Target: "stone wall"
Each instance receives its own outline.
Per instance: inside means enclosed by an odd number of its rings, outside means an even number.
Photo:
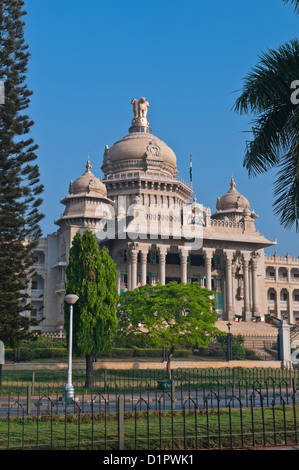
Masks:
[[[237,361],[224,362],[218,361],[172,361],[171,365],[172,369],[191,369],[200,368],[204,369],[211,368],[234,368],[238,367],[247,368],[266,368],[281,369],[281,361],[253,361],[248,360],[244,361]],[[127,370],[131,369],[138,370],[145,370],[149,369],[156,370],[162,370],[166,369],[166,362],[159,362],[131,361],[128,360],[124,361],[99,361],[94,363],[94,370],[101,369]],[[60,370],[67,369],[67,363],[46,364],[22,363],[10,364],[3,365],[3,370]],[[73,369],[85,369],[85,363],[73,363]]]

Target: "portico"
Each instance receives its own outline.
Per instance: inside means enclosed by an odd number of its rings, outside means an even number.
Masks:
[[[163,285],[173,279],[182,282],[197,282],[202,286],[214,291],[217,296],[216,306],[224,318],[233,321],[236,315],[241,316],[244,321],[251,321],[253,317],[260,316],[259,304],[258,275],[258,259],[259,255],[255,252],[204,247],[194,253],[188,247],[153,243],[154,244],[136,242],[130,245],[127,252],[127,260],[118,267],[123,274],[119,288],[120,292],[129,289],[133,289],[141,285],[161,283]],[[194,256],[197,262],[193,263]]]

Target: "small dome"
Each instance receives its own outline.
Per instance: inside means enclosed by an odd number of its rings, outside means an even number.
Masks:
[[[90,194],[94,193],[98,195],[106,196],[107,193],[105,185],[90,171],[92,167],[88,158],[87,164],[85,165],[86,169],[85,173],[80,177],[73,182],[71,181],[69,189],[69,193],[72,195],[90,193]]]
[[[231,187],[227,193],[222,197],[217,199],[216,209],[219,211],[233,211],[235,210],[242,211],[246,209],[250,210],[250,205],[248,200],[236,190],[235,185],[234,179],[232,177],[230,184]]]
[[[113,163],[124,161],[129,161],[141,160],[147,158],[154,158],[159,159],[176,169],[176,156],[172,149],[165,143],[157,137],[151,134],[139,132],[129,134],[122,139],[116,142],[109,150],[109,160]]]

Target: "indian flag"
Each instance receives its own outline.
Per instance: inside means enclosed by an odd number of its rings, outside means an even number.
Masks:
[[[192,155],[190,155],[190,182],[192,182]]]

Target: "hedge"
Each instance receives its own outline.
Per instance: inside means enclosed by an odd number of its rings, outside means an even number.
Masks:
[[[112,348],[111,350],[97,354],[97,358],[152,358],[163,357],[163,349],[156,349],[138,348],[134,348]],[[23,361],[28,361],[36,359],[43,359],[64,358],[68,357],[68,348],[20,348],[20,359]],[[192,351],[184,349],[177,349],[174,354],[175,357],[187,357],[192,356]],[[11,350],[5,357],[10,360],[14,358],[14,351]]]
[[[113,348],[112,350],[97,354],[97,357],[131,357],[129,358],[138,357],[163,357],[163,349],[156,349],[138,348]],[[192,351],[184,349],[179,349],[175,351],[174,356],[179,357],[185,357],[192,356]]]
[[[38,358],[59,358],[68,357],[68,349],[64,348],[37,348],[33,351],[35,352],[35,357]]]

